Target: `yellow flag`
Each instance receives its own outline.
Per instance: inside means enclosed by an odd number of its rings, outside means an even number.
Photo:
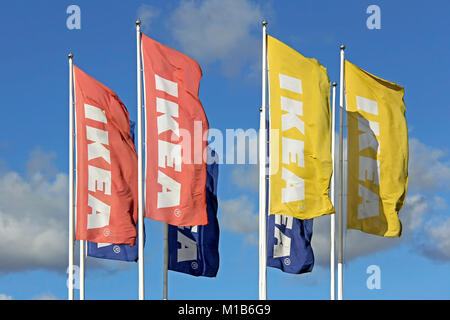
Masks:
[[[352,229],[357,229],[370,234],[389,237],[399,237],[401,233],[401,224],[398,214],[404,203],[408,182],[408,143],[407,126],[405,116],[404,91],[403,87],[375,76],[361,69],[345,60],[345,83],[347,112],[348,134],[348,208],[347,228]]]
[[[272,37],[268,36],[268,55],[270,104],[270,213],[291,216],[300,219],[308,219],[335,212],[329,197],[329,186],[332,173],[331,138],[331,120],[329,103],[330,93],[330,84],[326,69],[316,59],[306,58],[285,44]]]

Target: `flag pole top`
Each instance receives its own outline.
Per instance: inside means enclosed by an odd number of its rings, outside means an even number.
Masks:
[[[340,47],[341,50],[345,50],[346,46],[345,48],[345,45],[341,44]]]
[[[136,26],[140,26],[141,24],[141,20],[139,19],[138,18],[135,22]]]
[[[268,24],[269,23],[265,20],[264,20],[261,22],[263,27],[266,27]]]
[[[335,87],[337,86],[337,82],[333,81],[335,82],[332,82],[332,86]]]
[[[73,58],[73,54],[71,53],[69,53],[68,56],[69,59],[72,59]]]

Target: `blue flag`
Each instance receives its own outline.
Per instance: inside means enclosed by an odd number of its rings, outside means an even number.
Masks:
[[[206,189],[207,187],[207,204],[208,224],[204,226],[180,227],[169,225],[168,232],[168,238],[169,260],[168,269],[174,271],[185,273],[195,276],[215,277],[218,271],[219,265],[219,253],[218,249],[219,239],[219,228],[217,216],[218,205],[217,194],[218,166],[217,155],[213,150],[209,150],[211,158],[208,159]]]
[[[106,259],[128,261],[138,261],[138,244],[139,238],[137,236],[136,240],[136,244],[133,246],[118,244],[101,243],[87,242],[87,255],[93,257]],[[130,134],[134,143],[135,139],[135,135],[134,133],[135,127],[135,122],[130,119]],[[144,244],[145,242],[145,228],[144,230]],[[135,226],[138,228],[138,225]]]
[[[305,220],[300,220],[290,216],[276,215],[270,214],[268,217],[268,244],[267,251],[268,255],[267,264],[268,266],[280,269],[284,272],[296,274],[304,273],[312,271],[314,264],[314,256],[311,244],[313,224],[313,219]]]

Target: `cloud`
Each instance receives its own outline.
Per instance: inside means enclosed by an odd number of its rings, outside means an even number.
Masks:
[[[232,183],[236,186],[241,189],[245,189],[249,191],[257,192],[259,189],[259,166],[255,165],[248,166],[237,166],[233,169],[231,173],[231,177]]]
[[[426,241],[422,243],[420,248],[423,254],[428,257],[434,260],[442,262],[445,261],[450,261],[450,218],[436,218],[426,223],[425,229]]]
[[[220,223],[221,228],[235,233],[247,235],[245,236],[244,241],[251,244],[257,244],[258,220],[258,215],[255,211],[253,202],[246,196],[242,196],[234,199],[219,201]]]
[[[260,48],[258,28],[263,17],[263,9],[261,5],[249,0],[208,0],[206,1],[182,1],[172,14],[168,26],[173,38],[178,42],[184,52],[203,63],[220,62],[223,72],[230,76],[238,74],[244,65],[249,61],[258,61]]]
[[[409,140],[410,148],[410,161],[409,166],[410,184],[407,192],[441,191],[450,189],[450,163],[444,161],[446,154],[445,150],[443,150],[428,146],[418,140],[418,139],[413,138]]]
[[[60,173],[55,174],[51,177],[41,171],[31,172],[30,168],[27,173],[30,179],[26,180],[17,173],[10,170],[0,176],[0,243],[3,243],[0,247],[0,272],[6,272],[44,268],[57,269],[64,268],[67,264],[66,258],[67,236],[67,208],[68,178],[66,174]],[[44,164],[44,160],[53,158],[40,152],[33,152],[27,167],[33,168],[38,164]]]
[[[157,8],[153,6],[147,4],[143,4],[138,7],[137,12],[137,18],[141,20],[141,27],[142,31],[147,32],[151,30],[151,26],[156,18],[160,16],[160,10]]]
[[[34,300],[58,300],[58,298],[51,293],[43,293],[31,299]]]
[[[13,299],[12,297],[5,294],[0,294],[0,300],[13,300]]]

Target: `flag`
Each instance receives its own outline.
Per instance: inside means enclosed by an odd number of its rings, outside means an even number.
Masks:
[[[96,243],[88,241],[87,244],[87,255],[93,257],[106,259],[128,261],[134,261],[134,262],[138,260],[138,242],[139,236],[137,236],[135,245],[132,246],[123,244],[100,243]],[[135,122],[130,119],[130,134],[133,144],[135,141]],[[144,244],[145,242],[145,228],[144,230]],[[136,229],[138,229],[138,224],[136,224]]]
[[[331,137],[331,119],[329,103],[330,93],[330,84],[326,69],[315,59],[307,58],[273,37],[268,36],[268,56],[270,93],[270,214],[275,214],[294,217],[300,219],[308,219],[335,212],[329,197],[329,188],[332,172]]]
[[[267,264],[268,266],[280,269],[284,272],[296,274],[304,273],[312,271],[314,264],[314,256],[311,244],[313,228],[313,219],[301,220],[289,216],[277,215],[269,215],[268,220],[268,233],[267,237],[268,241],[267,253],[268,255]]]
[[[375,76],[361,69],[345,60],[345,82],[348,129],[348,208],[347,227],[376,235],[390,237],[399,237],[401,233],[401,224],[398,215],[404,203],[408,184],[408,139],[407,126],[405,117],[404,88],[398,85]]]
[[[142,34],[142,49],[145,95],[146,133],[146,217],[164,222],[172,225],[183,226],[206,225],[208,221],[206,206],[206,162],[203,155],[207,146],[207,133],[209,126],[206,116],[198,96],[200,79],[202,75],[202,71],[196,61],[185,55],[161,44]]]
[[[134,144],[130,136],[130,130],[129,115],[124,104],[120,100],[114,92],[82,71],[74,65],[76,137],[76,151],[77,177],[76,206],[77,213],[76,240],[86,240],[98,243],[110,243],[134,245],[137,234],[136,228],[137,216],[137,157]]]
[[[217,217],[218,204],[217,197],[218,165],[218,157],[212,149],[211,154],[211,161],[208,161],[207,172],[207,182],[206,186],[207,202],[208,224],[204,226],[180,227],[169,225],[168,239],[169,257],[169,262],[168,269],[174,271],[185,273],[195,276],[215,277],[218,271],[219,265],[219,253],[218,249],[219,241],[219,227]]]

